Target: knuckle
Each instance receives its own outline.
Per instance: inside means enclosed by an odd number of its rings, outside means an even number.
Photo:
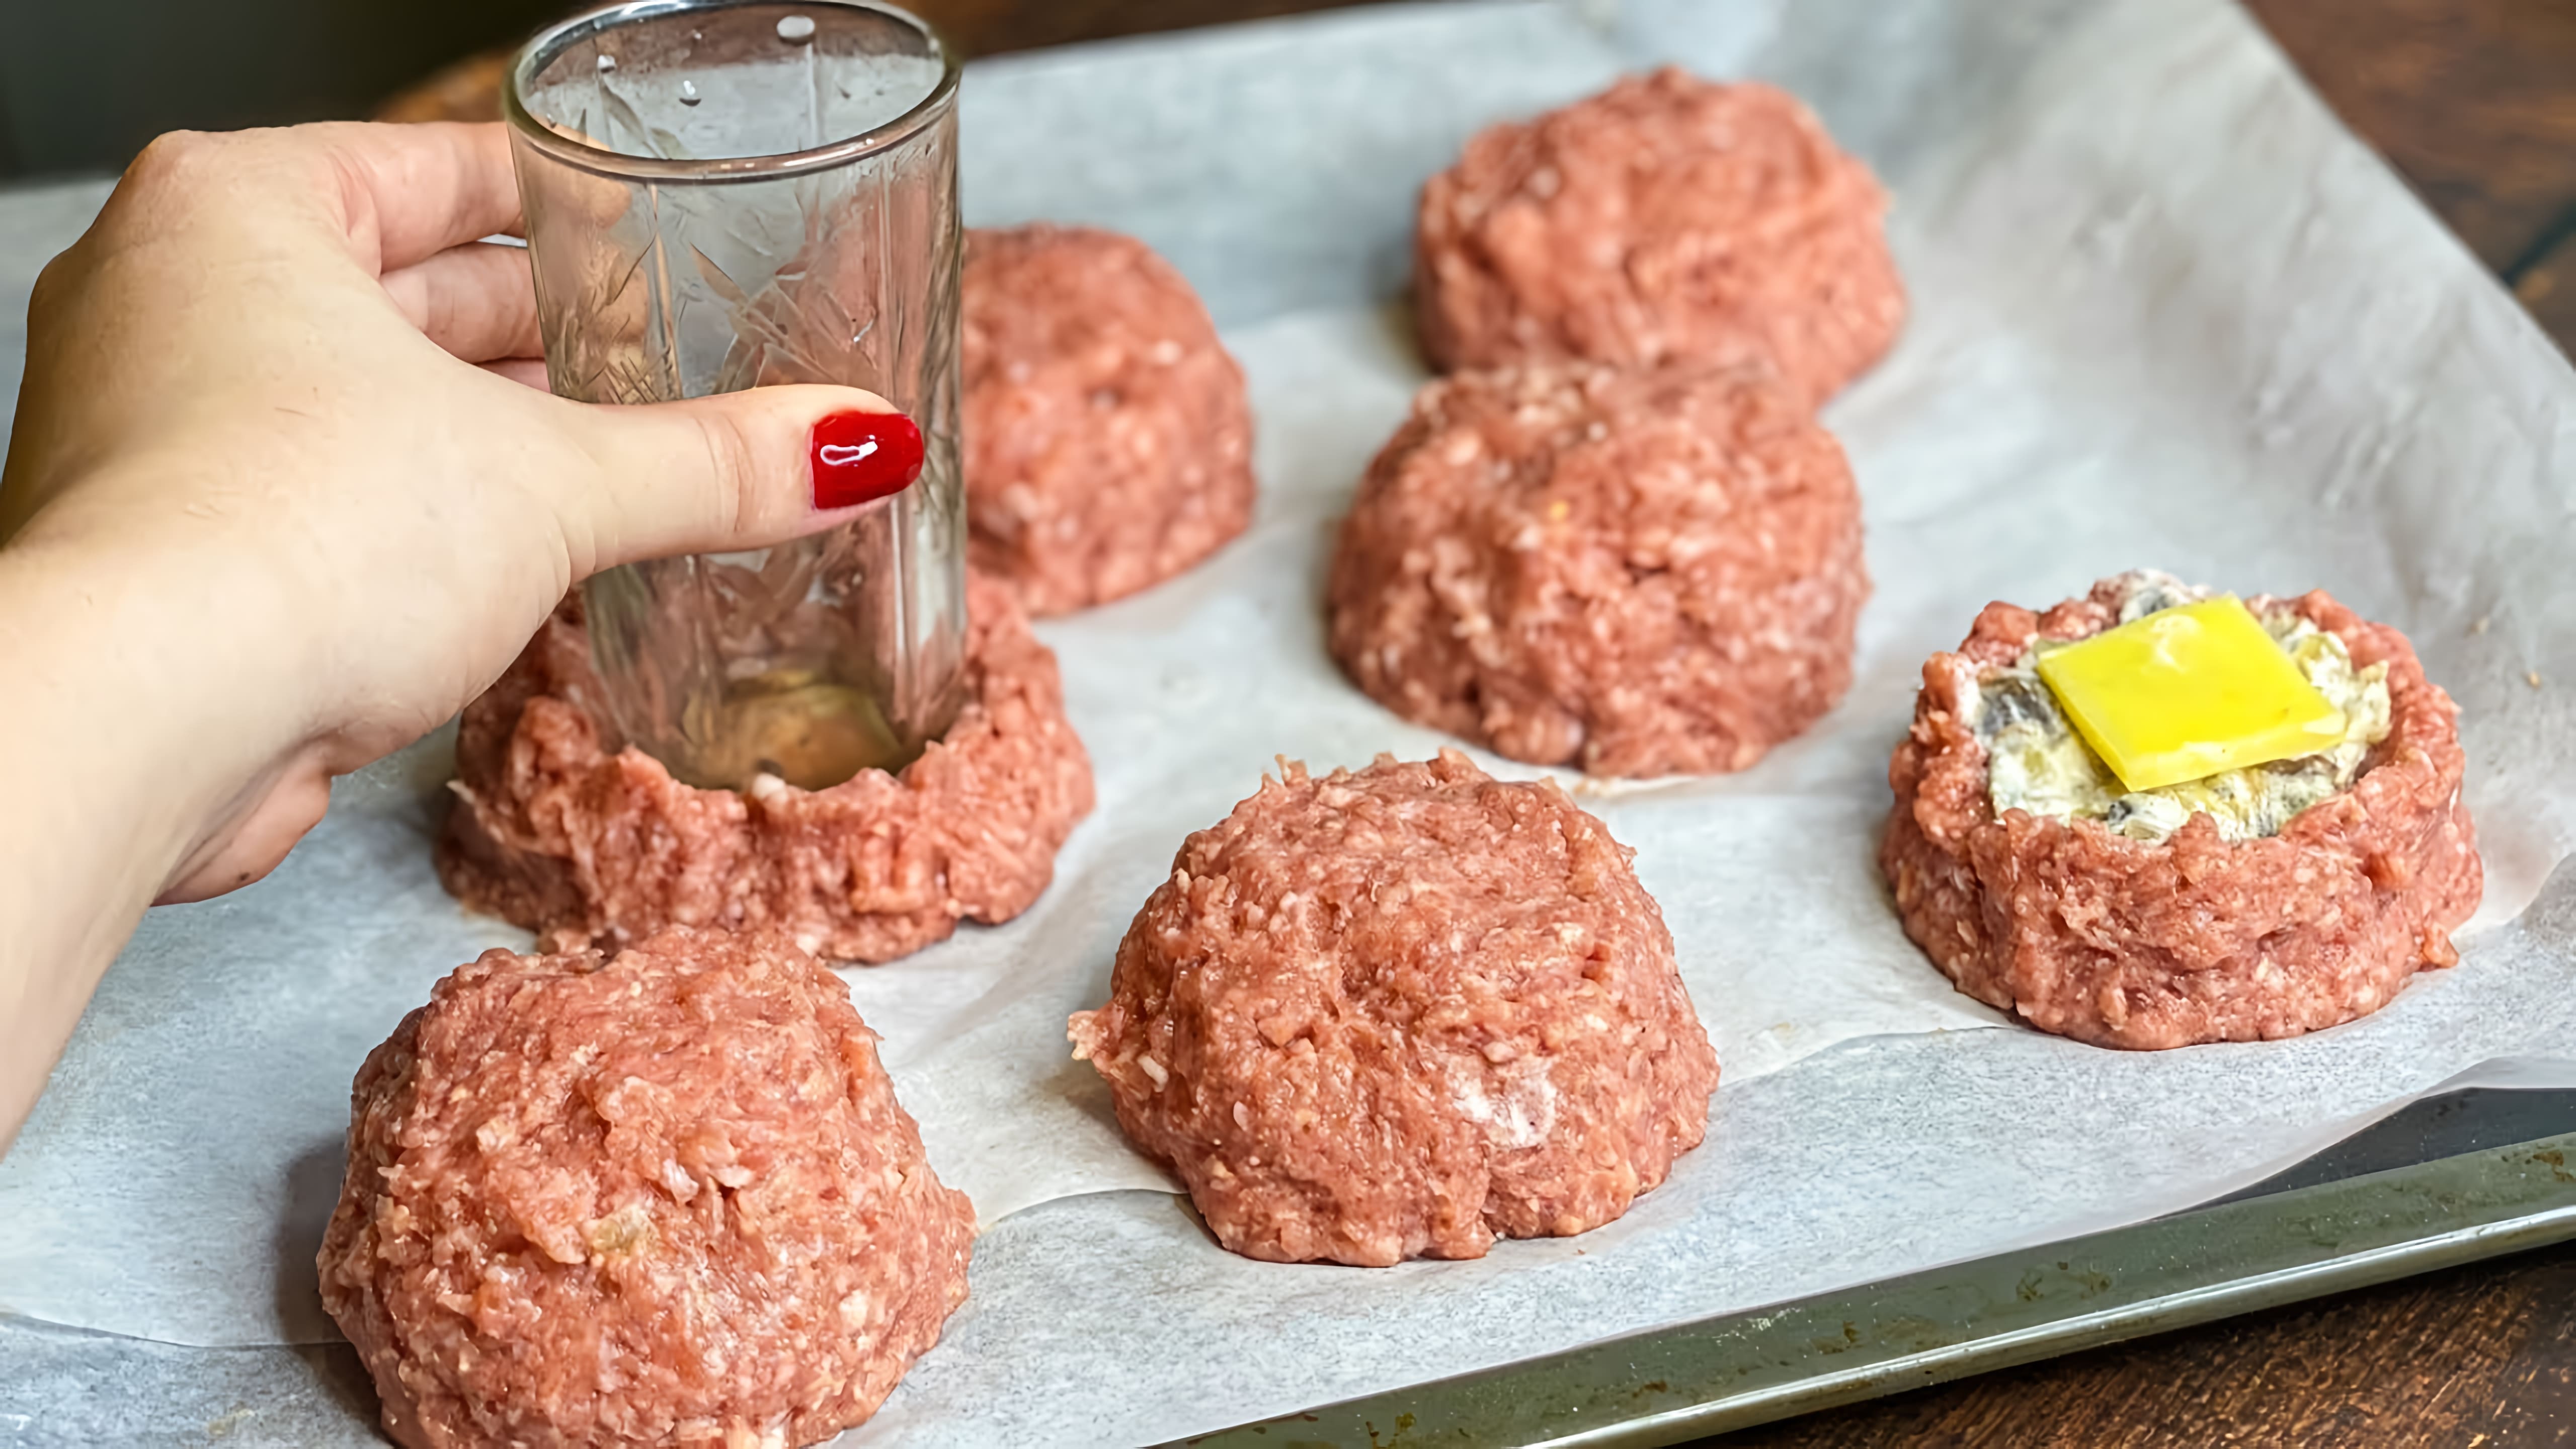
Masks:
[[[126,184],[151,191],[194,190],[222,166],[226,147],[220,138],[201,132],[177,131],[162,134],[147,144],[125,171]]]
[[[39,272],[30,290],[28,308],[30,328],[40,328],[78,289],[74,274],[80,265],[73,251],[67,250],[48,261]]]

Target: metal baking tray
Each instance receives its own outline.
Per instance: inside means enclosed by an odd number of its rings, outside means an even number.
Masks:
[[[2159,1332],[2576,1238],[2576,1091],[2471,1088],[2424,1099],[2284,1172],[2205,1206],[2136,1225],[1699,1321],[1170,1442],[1208,1449],[1389,1449],[1398,1445],[1657,1446],[1688,1440]]]

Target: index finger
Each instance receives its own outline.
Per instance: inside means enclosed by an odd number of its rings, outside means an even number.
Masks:
[[[410,266],[455,246],[519,228],[520,203],[504,124],[437,123],[333,123],[297,128],[319,146],[340,182],[340,206],[352,248],[379,274]]]

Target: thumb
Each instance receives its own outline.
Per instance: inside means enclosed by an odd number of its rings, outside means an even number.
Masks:
[[[566,538],[588,543],[587,572],[642,559],[763,547],[831,527],[852,515],[860,506],[899,492],[919,475],[925,452],[918,427],[879,396],[855,388],[781,384],[673,403],[642,405],[576,405],[586,448],[598,466],[564,503]]]

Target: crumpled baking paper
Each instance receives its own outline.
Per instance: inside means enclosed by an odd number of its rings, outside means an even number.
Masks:
[[[1203,289],[1253,383],[1263,500],[1251,533],[1194,573],[1142,597],[1044,626],[1099,772],[1101,807],[1065,847],[1056,884],[1022,920],[846,976],[943,1176],[972,1195],[985,1225],[968,1305],[857,1442],[1141,1442],[2154,1215],[2233,1190],[2482,1063],[2519,1058],[2515,1082],[2576,1078],[2576,877],[2543,891],[2576,830],[2576,486],[2561,439],[2576,377],[2500,289],[2314,101],[2243,15],[2219,0],[1573,1],[1395,7],[1006,60],[970,70],[963,132],[970,216],[1098,221],[1144,235]],[[1862,482],[1874,578],[1852,694],[1818,729],[1736,778],[1610,784],[1560,777],[1637,852],[1725,1071],[1708,1142],[1622,1222],[1575,1240],[1502,1244],[1487,1260],[1367,1270],[1251,1263],[1223,1253],[1117,1135],[1094,1075],[1066,1054],[1063,1017],[1102,998],[1113,944],[1186,832],[1218,820],[1280,755],[1327,767],[1442,745],[1354,692],[1323,654],[1318,600],[1333,520],[1422,377],[1398,308],[1413,190],[1479,124],[1582,96],[1623,70],[1663,60],[1792,85],[1887,179],[1914,315],[1894,356],[1828,410]],[[2458,696],[2490,886],[2458,969],[2423,977],[2376,1018],[2292,1042],[2122,1055],[2039,1036],[1954,993],[1899,933],[1872,864],[1888,752],[1905,727],[1921,659],[1955,643],[1990,598],[2044,605],[2141,564],[2244,593],[2322,587],[2413,634],[2431,675]],[[155,912],[106,980],[25,1136],[0,1167],[0,1311],[178,1345],[255,1345],[326,1339],[310,1259],[338,1183],[349,1075],[444,970],[522,933],[457,910],[427,868],[444,748],[435,740],[343,784],[330,817],[272,881],[217,902]],[[0,198],[0,242],[54,235],[14,211]]]

